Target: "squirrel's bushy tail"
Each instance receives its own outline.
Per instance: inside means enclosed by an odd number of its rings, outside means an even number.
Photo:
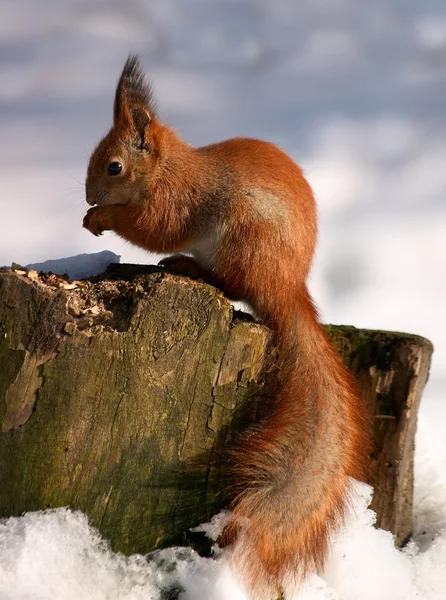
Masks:
[[[232,455],[234,480],[238,483],[234,496],[231,520],[223,535],[224,544],[236,540],[233,546],[234,565],[257,598],[271,598],[291,580],[298,583],[310,572],[320,572],[324,565],[331,534],[342,524],[349,502],[350,477],[363,479],[369,452],[368,418],[352,376],[343,364],[318,321],[316,311],[306,289],[303,285],[296,293],[293,314],[278,314],[270,321],[276,330],[282,379],[282,386],[271,413],[264,421],[244,434]]]

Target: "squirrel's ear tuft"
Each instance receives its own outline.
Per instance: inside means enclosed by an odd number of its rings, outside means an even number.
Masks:
[[[156,104],[151,86],[146,80],[140,65],[138,55],[130,55],[127,60],[117,86],[114,107],[114,120],[115,124],[122,119],[127,121],[134,111],[138,116],[134,123],[139,130],[141,123],[139,117],[144,112],[149,119],[155,114]]]

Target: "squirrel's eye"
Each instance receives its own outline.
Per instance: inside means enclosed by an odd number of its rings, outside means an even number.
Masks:
[[[108,165],[108,174],[111,175],[117,175],[121,173],[122,169],[122,164],[119,162],[113,162]]]

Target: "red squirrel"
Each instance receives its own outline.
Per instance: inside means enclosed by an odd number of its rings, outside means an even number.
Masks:
[[[312,261],[317,235],[317,219],[314,195],[300,169],[289,156],[269,142],[238,137],[195,149],[180,139],[177,133],[162,123],[157,115],[153,93],[143,74],[136,54],[128,58],[115,91],[113,127],[97,146],[90,159],[86,182],[86,200],[91,206],[84,219],[84,226],[96,236],[108,229],[148,251],[159,253],[186,251],[195,258],[177,255],[163,261],[172,272],[194,272],[205,279],[207,274],[231,299],[245,299],[276,336],[282,385],[268,418],[242,436],[232,457],[232,473],[235,483],[230,521],[223,534],[223,543],[234,548],[234,567],[239,570],[252,597],[263,598],[282,590],[289,580],[300,581],[309,573],[322,571],[332,533],[340,526],[348,508],[351,479],[365,479],[370,448],[368,416],[353,378],[328,339],[308,291],[306,282]]]

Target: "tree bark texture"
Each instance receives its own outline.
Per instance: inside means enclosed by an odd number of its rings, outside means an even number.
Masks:
[[[0,517],[7,517],[29,511],[65,506],[84,511],[117,551],[145,553],[158,547],[185,542],[186,530],[204,521],[227,504],[226,451],[242,428],[266,415],[278,383],[272,332],[246,315],[232,310],[230,303],[217,289],[202,283],[160,272],[160,268],[117,265],[104,277],[71,285],[56,276],[5,271],[0,273]],[[414,438],[417,412],[429,367],[432,345],[419,336],[328,326],[329,333],[347,363],[356,374],[375,422],[375,450],[373,458],[374,509],[378,512],[378,524],[394,533],[399,544],[411,534]]]

